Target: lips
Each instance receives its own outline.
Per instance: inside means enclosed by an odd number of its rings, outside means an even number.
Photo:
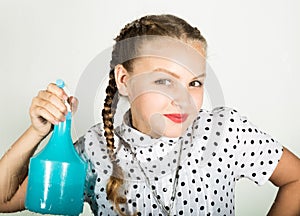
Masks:
[[[188,115],[189,114],[180,114],[174,113],[176,114],[164,114],[164,116],[165,116],[171,120],[172,121],[176,123],[181,123],[185,121],[187,119]]]

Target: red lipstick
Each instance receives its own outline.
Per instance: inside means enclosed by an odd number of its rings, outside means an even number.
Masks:
[[[187,119],[188,115],[189,114],[179,114],[175,113],[173,114],[164,114],[164,116],[165,116],[171,120],[172,121],[176,123],[181,123],[185,121]]]

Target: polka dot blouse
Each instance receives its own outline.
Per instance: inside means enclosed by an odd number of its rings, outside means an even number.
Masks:
[[[126,113],[122,124],[115,128],[115,145],[116,161],[122,168],[125,183],[119,192],[127,198],[126,204],[120,204],[121,209],[125,214],[150,215],[156,216],[165,215],[235,215],[234,203],[235,183],[241,178],[246,177],[261,186],[268,180],[275,168],[282,154],[282,146],[270,136],[260,130],[234,109],[219,106],[211,111],[201,110],[194,121],[182,137],[174,138],[152,138],[132,128],[130,122],[130,110]],[[106,189],[106,183],[112,173],[112,164],[107,153],[107,149],[102,124],[96,124],[87,133],[76,142],[76,148],[81,157],[88,162],[88,174],[86,178],[85,199],[90,205],[94,215],[118,215],[111,202],[107,200]]]

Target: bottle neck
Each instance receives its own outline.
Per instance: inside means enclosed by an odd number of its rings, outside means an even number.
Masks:
[[[58,124],[54,126],[54,130],[50,138],[50,139],[43,150],[35,157],[37,157],[41,160],[50,161],[55,161],[68,162],[79,159],[77,154],[76,156],[76,151],[74,147],[71,135],[71,116],[67,115],[65,121]]]
[[[58,122],[60,123],[54,126],[54,130],[53,133],[58,136],[65,136],[66,134],[70,134],[71,130],[71,119],[67,119],[63,122]]]
[[[53,133],[56,135],[60,136],[67,135],[71,135],[71,124],[72,116],[71,112],[68,112],[66,116],[65,115],[66,119],[66,120],[62,122],[59,122],[56,126],[55,124]]]

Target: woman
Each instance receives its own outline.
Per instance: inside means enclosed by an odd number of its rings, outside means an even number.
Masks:
[[[145,16],[126,25],[117,37],[112,54],[111,67],[104,106],[102,113],[103,122],[94,126],[75,143],[78,153],[89,165],[85,191],[85,199],[90,205],[95,215],[234,215],[234,190],[235,182],[244,176],[259,184],[265,183],[268,179],[280,188],[276,199],[268,215],[299,215],[300,162],[298,158],[267,134],[261,131],[235,110],[220,106],[210,111],[201,109],[203,98],[205,75],[206,41],[197,28],[190,26],[186,21],[171,15],[152,15]],[[64,91],[50,83],[46,90],[41,92],[33,100],[30,110],[32,125],[13,145],[0,161],[1,176],[0,181],[1,196],[0,208],[1,212],[11,212],[24,209],[24,198],[26,191],[28,162],[41,140],[47,136],[51,130],[51,125],[65,120],[66,108],[63,101],[68,98]],[[120,95],[129,99],[130,107],[121,125],[114,125],[113,121]]]

